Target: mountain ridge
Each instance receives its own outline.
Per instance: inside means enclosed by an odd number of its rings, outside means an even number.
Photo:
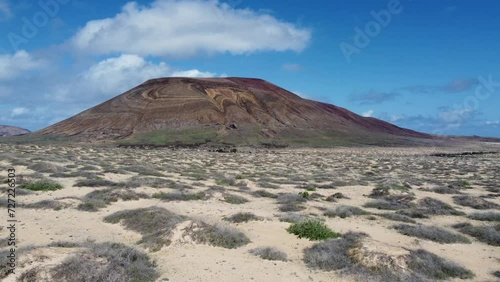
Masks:
[[[16,136],[30,133],[31,131],[28,130],[23,128],[12,126],[4,125],[0,125],[0,137],[9,136]]]

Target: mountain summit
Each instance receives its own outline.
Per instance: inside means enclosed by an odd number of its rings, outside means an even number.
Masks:
[[[126,143],[152,143],[156,144],[221,142],[225,143],[244,144],[274,143],[319,145],[350,144],[408,144],[423,139],[433,138],[432,136],[399,127],[371,117],[362,117],[347,110],[333,105],[301,98],[293,93],[261,79],[260,78],[162,78],[150,80],[114,98],[63,121],[42,130],[37,133],[69,136],[82,140],[92,141],[99,140],[121,140]]]

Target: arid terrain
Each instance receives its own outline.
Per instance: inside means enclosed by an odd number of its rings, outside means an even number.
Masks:
[[[1,280],[11,281],[144,281],[421,281],[441,279],[481,281],[500,280],[500,153],[500,144],[474,144],[466,148],[365,148],[257,150],[249,148],[233,153],[219,153],[200,150],[136,149],[109,147],[14,145],[0,145],[0,169],[2,173],[1,252]],[[16,169],[17,274],[5,276],[7,247],[7,171],[10,167]],[[481,151],[487,154],[459,154]]]

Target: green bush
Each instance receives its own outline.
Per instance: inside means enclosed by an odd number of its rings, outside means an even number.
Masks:
[[[38,180],[38,181],[26,183],[21,185],[21,188],[34,191],[54,191],[62,189],[63,187],[62,185],[54,181],[50,180]]]
[[[337,238],[341,235],[334,232],[326,226],[323,222],[312,220],[309,220],[301,222],[294,223],[286,230],[290,233],[296,235],[300,238],[307,238],[311,240],[324,240],[330,238]]]
[[[304,198],[309,198],[309,192],[305,191],[303,192],[299,192],[298,194],[300,195]]]

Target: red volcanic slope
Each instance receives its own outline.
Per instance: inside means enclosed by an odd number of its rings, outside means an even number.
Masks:
[[[406,140],[433,138],[432,136],[399,127],[377,119],[362,117],[347,110],[330,104],[304,99],[282,88],[261,79],[245,78],[161,78],[148,81],[112,99],[61,122],[39,131],[40,134],[53,134],[77,137],[83,140],[99,140],[122,139],[156,131],[166,130],[191,131],[213,129],[222,140],[280,140],[286,142],[293,140],[305,140],[309,138],[323,138],[326,143],[330,140],[349,140],[359,143],[379,143]]]

